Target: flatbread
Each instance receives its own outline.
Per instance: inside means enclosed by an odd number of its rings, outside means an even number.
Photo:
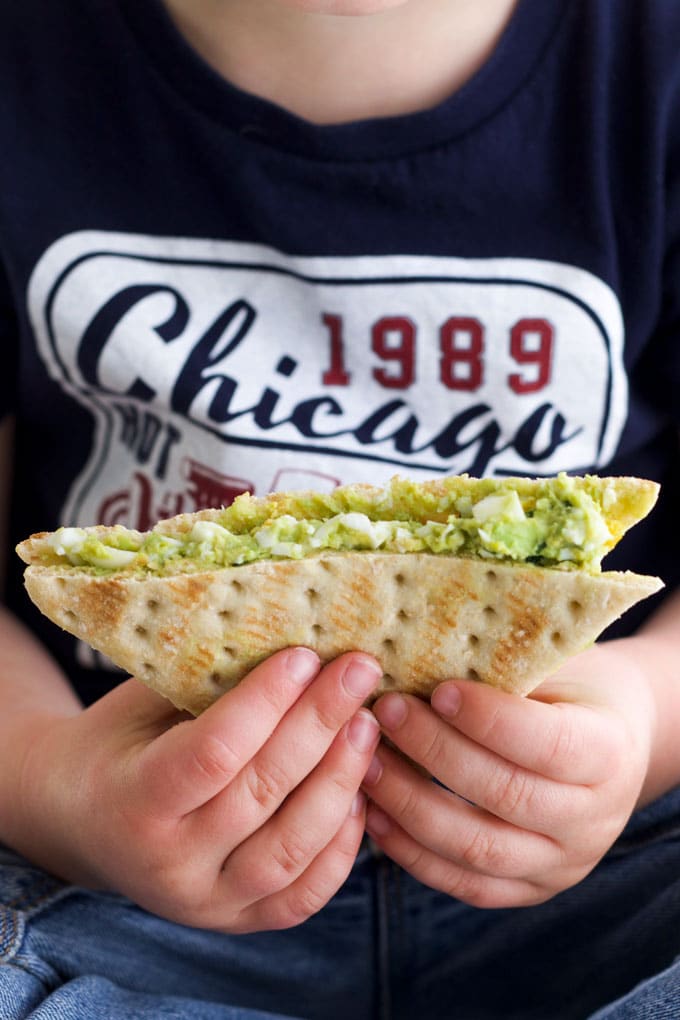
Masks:
[[[338,515],[365,516],[364,521],[414,520],[425,525],[473,516],[508,485],[532,514],[553,490],[570,506],[574,489],[599,506],[599,553],[587,568],[568,562],[558,566],[510,563],[478,553],[318,550],[303,558],[266,558],[236,566],[215,567],[199,562],[173,560],[167,569],[155,569],[147,558],[145,568],[105,570],[69,565],[66,534],[36,534],[16,547],[26,564],[25,583],[29,596],[47,617],[171,700],[179,708],[199,714],[261,661],[279,649],[300,644],[315,649],[324,663],[346,651],[363,650],[378,658],[385,672],[378,693],[395,689],[427,698],[440,681],[467,676],[519,694],[527,694],[566,659],[590,645],[610,623],[637,602],[662,588],[659,578],[599,570],[599,559],[654,505],[659,489],[654,482],[632,478],[480,479],[454,476],[418,484],[396,477],[384,488],[366,485],[344,486],[327,493],[304,492],[278,493],[258,498],[243,494],[227,509],[204,510],[159,522],[149,538],[178,541],[218,524],[233,535],[256,534],[271,519],[332,521]],[[96,526],[71,532],[104,540],[117,530]],[[592,541],[588,522],[582,528],[585,542]],[[566,526],[573,527],[570,509]]]
[[[396,689],[427,698],[441,680],[468,677],[525,695],[568,658],[593,643],[603,629],[635,603],[662,588],[660,579],[615,571],[596,574],[422,553],[325,552],[299,560],[265,560],[237,567],[166,576],[124,574],[98,575],[58,566],[29,565],[24,576],[28,594],[41,611],[55,623],[92,646],[180,707],[198,715],[263,659],[279,649],[297,644],[312,647],[325,662],[348,650],[362,650],[376,656],[385,671],[379,692]]]

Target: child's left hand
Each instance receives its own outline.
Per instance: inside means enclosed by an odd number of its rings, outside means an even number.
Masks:
[[[382,743],[363,783],[370,800],[366,829],[386,854],[423,883],[478,907],[509,907],[536,904],[577,883],[591,871],[619,835],[638,801],[649,764],[655,719],[654,704],[642,669],[625,640],[596,646],[572,661],[526,700],[473,681],[446,682],[432,695],[432,707],[416,698],[388,693],[375,704],[374,711],[390,741],[444,785],[436,785]]]

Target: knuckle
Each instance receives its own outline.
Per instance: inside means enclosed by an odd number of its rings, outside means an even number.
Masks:
[[[469,887],[470,890],[457,897],[471,906],[481,910],[492,909],[497,909],[508,905],[496,894],[480,884]]]
[[[323,702],[315,704],[314,711],[314,722],[317,728],[325,735],[336,734],[339,730],[344,720],[339,720],[336,706],[332,704],[328,705]]]
[[[447,744],[445,736],[445,732],[440,726],[436,726],[430,739],[425,745],[419,757],[423,765],[435,774],[441,764],[445,762],[447,758],[446,750]]]
[[[529,906],[542,901],[534,900],[532,896],[528,897],[522,890],[512,891],[497,887],[494,883],[480,882],[474,885],[465,899],[468,904],[478,909],[487,910],[505,909],[511,907]]]
[[[450,896],[478,909],[484,910],[499,909],[524,905],[523,890],[513,884],[498,881],[478,873],[455,869],[450,875],[444,891]]]
[[[274,684],[265,682],[257,685],[257,690],[261,705],[262,715],[268,717],[273,716],[279,719],[283,714],[286,707],[285,693],[286,689],[292,689],[292,685],[283,685],[279,683]],[[276,674],[276,679],[280,681],[280,674]]]
[[[211,780],[224,780],[234,775],[240,766],[238,755],[223,739],[213,734],[207,734],[202,739],[198,747],[192,750],[192,764],[198,774]]]
[[[414,816],[422,806],[422,802],[417,789],[414,785],[408,783],[399,792],[396,797],[394,808],[390,808],[390,813],[397,819],[407,819]]]
[[[279,929],[293,927],[302,923],[325,907],[331,898],[347,877],[355,860],[357,848],[353,841],[342,840],[342,831],[333,842],[333,853],[327,860],[323,873],[323,883],[320,883],[318,876],[315,881],[301,880],[291,886],[288,895],[281,898],[280,902],[273,904],[274,910],[269,916],[268,921],[269,926]]]
[[[504,817],[511,817],[515,815],[520,807],[530,808],[533,797],[535,785],[533,778],[521,767],[505,761],[502,766],[491,770],[486,786],[484,801],[494,813]]]
[[[224,879],[225,863],[212,888],[210,898],[200,926],[207,929],[232,934],[245,934],[257,929],[253,914],[255,913],[250,902],[238,899],[234,892],[234,884],[225,885]]]
[[[493,870],[493,864],[500,856],[496,837],[489,829],[482,825],[477,825],[464,844],[460,855],[463,863],[469,868],[475,871],[488,871]]]
[[[327,904],[329,896],[326,890],[306,882],[300,889],[296,889],[287,899],[284,910],[282,927],[293,927],[302,923],[312,916],[316,914]]]
[[[254,904],[279,891],[283,884],[281,880],[280,873],[276,873],[270,866],[270,860],[249,864],[236,872],[232,869],[229,883],[232,896],[239,902],[245,904]]]
[[[541,763],[542,771],[563,773],[572,766],[574,762],[581,760],[585,751],[582,729],[574,725],[573,720],[565,714],[553,716],[554,723],[546,729],[544,755]]]
[[[452,897],[473,906],[481,908],[485,906],[486,883],[483,877],[475,873],[456,868],[450,872],[443,884],[443,891]]]
[[[492,703],[491,705],[487,705],[482,718],[479,724],[479,733],[475,739],[484,746],[490,745],[495,743],[497,739],[501,739],[506,726],[505,716],[500,706]]]
[[[279,870],[286,875],[294,876],[300,873],[312,859],[313,853],[308,841],[297,832],[290,830],[278,841],[274,848],[273,853],[274,860]]]
[[[268,810],[281,804],[290,789],[290,781],[284,769],[272,761],[253,760],[249,765],[246,771],[245,778],[247,788],[250,795],[257,804],[264,809]]]
[[[417,875],[426,873],[430,855],[420,844],[415,844],[409,848],[403,850],[403,866],[407,871]]]
[[[327,803],[336,800],[346,801],[356,794],[361,777],[360,770],[356,770],[357,775],[352,775],[351,771],[338,770],[327,777],[331,788],[326,797]]]

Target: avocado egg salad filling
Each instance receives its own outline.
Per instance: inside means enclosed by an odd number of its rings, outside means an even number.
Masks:
[[[304,492],[278,493],[262,499],[243,493],[227,508],[182,515],[163,521],[145,533],[121,527],[63,527],[45,538],[39,562],[101,573],[134,572],[166,575],[236,566],[266,559],[300,559],[326,550],[452,555],[598,573],[602,557],[613,547],[634,518],[641,516],[634,495],[616,484],[623,480],[561,475],[545,479],[475,479],[462,475],[427,484],[395,478],[384,488],[350,484],[328,493]]]

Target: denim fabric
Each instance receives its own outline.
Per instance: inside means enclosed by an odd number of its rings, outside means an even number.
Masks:
[[[680,963],[676,963],[665,971],[643,983],[626,996],[595,1014],[590,1020],[677,1020],[680,1015]]]
[[[268,1017],[320,1020],[651,1020],[680,1019],[680,934],[680,793],[679,789],[634,817],[619,841],[595,871],[580,884],[539,907],[498,911],[480,911],[425,888],[366,845],[344,887],[320,914],[291,931],[233,937],[189,929],[149,915],[124,898],[65,886],[8,852],[0,853],[0,1020],[259,1020]]]

